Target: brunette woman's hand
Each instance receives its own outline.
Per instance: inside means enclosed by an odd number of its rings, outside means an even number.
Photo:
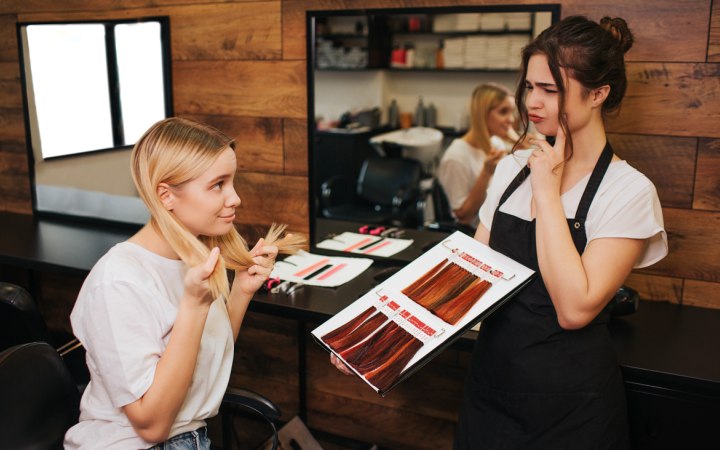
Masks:
[[[333,353],[331,353],[330,356],[330,362],[341,372],[346,375],[352,375],[353,373],[347,366],[344,362]]]
[[[253,295],[262,285],[268,278],[273,269],[278,252],[277,246],[271,245],[265,245],[265,241],[262,237],[253,248],[250,253],[255,264],[242,271],[236,271],[233,285],[240,289],[244,293],[248,295]]]
[[[531,181],[533,196],[536,199],[540,199],[554,195],[559,195],[563,171],[563,166],[565,151],[565,144],[566,140],[562,128],[558,127],[557,135],[555,142],[552,146],[545,140],[534,138],[529,141],[530,145],[536,146],[528,160],[528,165],[531,169]]]
[[[195,301],[197,305],[208,304],[212,303],[213,299],[209,287],[209,279],[218,261],[220,252],[218,247],[214,247],[211,251],[207,259],[203,262],[189,269],[186,273],[184,279],[184,288],[186,297]]]

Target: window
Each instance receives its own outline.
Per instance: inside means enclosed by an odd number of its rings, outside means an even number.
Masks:
[[[169,70],[168,57],[163,45],[163,19],[142,19],[131,22],[116,21],[54,24],[26,24],[20,27],[24,64],[23,70],[28,106],[27,110],[32,142],[36,155],[45,159],[132,145],[151,124],[169,115]]]

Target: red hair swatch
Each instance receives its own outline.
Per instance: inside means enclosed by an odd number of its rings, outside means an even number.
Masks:
[[[331,342],[326,342],[332,349],[339,353],[361,342],[387,321],[388,317],[384,313],[377,312],[359,326],[344,336],[340,336]]]
[[[431,311],[447,323],[454,325],[462,318],[492,285],[490,282],[480,279],[476,279],[472,284],[459,295],[453,299],[443,304],[437,308]]]
[[[372,313],[376,311],[376,307],[370,307],[358,316],[337,328],[323,335],[321,339],[327,343],[333,342],[338,338],[343,336],[350,332],[356,328],[362,323],[369,318]]]

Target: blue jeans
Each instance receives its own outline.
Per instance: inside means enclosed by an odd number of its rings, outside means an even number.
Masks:
[[[203,427],[194,431],[186,432],[175,436],[162,443],[157,444],[149,449],[147,450],[210,450],[210,440],[207,435],[207,427]]]

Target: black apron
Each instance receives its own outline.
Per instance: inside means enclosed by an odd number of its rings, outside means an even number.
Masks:
[[[588,325],[578,330],[564,330],[559,326],[555,309],[539,273],[533,281],[483,322],[473,351],[455,443],[455,450],[514,449],[628,449],[627,416],[623,383],[607,326],[610,314],[606,308]],[[529,222],[500,211],[500,207],[521,184],[527,180],[530,171],[527,165],[512,182],[502,196],[494,215],[489,242],[490,247],[539,272],[536,250],[535,219]],[[567,220],[577,252],[582,254],[586,244],[585,220],[591,203],[613,156],[612,147],[607,143],[591,175],[574,219]]]

